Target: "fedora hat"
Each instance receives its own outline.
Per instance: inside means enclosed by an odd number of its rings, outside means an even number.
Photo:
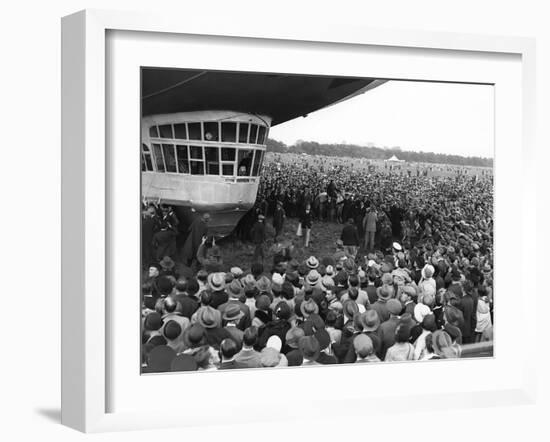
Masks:
[[[363,331],[376,331],[379,327],[380,323],[380,319],[377,311],[373,309],[369,309],[360,315],[360,322],[363,328]]]
[[[321,277],[321,276],[317,270],[313,269],[307,275],[305,279],[306,283],[312,286],[317,284],[319,281]]]
[[[208,283],[212,289],[212,290],[216,291],[220,291],[225,289],[225,274],[220,272],[215,272],[217,273],[213,273],[209,274],[207,279]]]
[[[282,320],[287,320],[290,318],[291,314],[291,310],[289,306],[286,301],[280,301],[276,306],[274,310],[274,313],[276,317]]]
[[[382,286],[377,288],[377,295],[379,299],[384,300],[388,300],[392,298],[394,291],[393,287],[388,285],[384,285]]]
[[[310,256],[306,262],[307,267],[310,269],[317,269],[319,265],[319,263],[318,259],[314,256]]]
[[[205,341],[205,330],[203,326],[198,323],[192,325],[184,332],[183,337],[184,342],[187,348],[193,348],[202,345]]]
[[[356,353],[359,357],[363,358],[373,353],[374,352],[374,348],[372,340],[370,337],[364,334],[358,334],[353,340],[353,346]]]
[[[319,310],[317,303],[311,298],[306,301],[302,301],[302,302],[300,306],[300,311],[303,317],[308,317],[313,314],[318,314]]]
[[[304,337],[305,335],[305,331],[300,327],[291,327],[287,332],[285,336],[285,341],[288,346],[292,348],[298,348],[300,338]]]
[[[415,320],[413,319],[411,314],[409,313],[405,313],[400,317],[399,324],[400,326],[404,326],[409,328],[409,329],[415,326],[416,324]]]
[[[241,310],[238,304],[231,302],[233,303],[228,303],[224,311],[223,315],[223,319],[226,321],[236,321],[240,319],[244,314]]]
[[[343,312],[349,319],[353,318],[358,314],[359,310],[357,303],[355,301],[348,299],[343,304]]]
[[[265,276],[261,276],[258,280],[256,284],[258,289],[260,293],[266,293],[270,291],[271,289],[271,281]]]
[[[240,278],[243,274],[243,270],[241,268],[237,267],[233,267],[230,269],[230,273],[236,278]]]
[[[299,348],[305,358],[312,361],[316,361],[320,354],[320,345],[318,340],[313,336],[304,336],[299,341]]]
[[[262,295],[261,295],[256,298],[255,305],[256,309],[266,311],[268,310],[271,304],[271,302],[270,297],[264,294]]]
[[[389,313],[395,315],[399,315],[401,312],[403,307],[402,306],[401,302],[393,298],[387,301],[386,306]]]
[[[325,328],[320,328],[315,332],[314,337],[318,340],[320,348],[321,351],[329,347],[331,342],[331,339],[329,334]]]
[[[210,329],[218,327],[220,324],[221,315],[219,311],[209,306],[203,306],[199,311],[197,317],[197,322],[201,325],[206,329]]]
[[[239,280],[235,279],[227,286],[227,292],[230,297],[236,298],[240,297],[243,293],[243,288]]]

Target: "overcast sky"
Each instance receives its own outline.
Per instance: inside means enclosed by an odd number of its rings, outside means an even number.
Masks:
[[[270,130],[270,137],[291,146],[298,140],[315,141],[322,143],[346,143],[364,145],[371,143],[380,147],[389,147],[398,146],[405,150],[432,152],[469,156],[494,157],[494,95],[493,87],[488,85],[477,85],[396,81],[388,81],[380,86],[363,94],[333,106],[311,113],[305,118],[299,118],[274,127]]]

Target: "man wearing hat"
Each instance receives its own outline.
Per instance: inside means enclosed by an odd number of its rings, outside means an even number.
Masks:
[[[384,359],[386,352],[395,342],[395,333],[400,321],[399,316],[402,310],[402,304],[397,300],[392,298],[388,300],[386,304],[389,315],[389,319],[381,323],[379,329],[379,334],[382,344],[381,355],[381,359]]]
[[[399,287],[400,294],[399,299],[403,306],[404,312],[409,314],[414,315],[415,308],[417,304],[416,304],[415,300],[417,297],[416,290],[413,286],[407,285]]]
[[[304,360],[302,366],[319,365],[317,361],[320,355],[320,346],[319,342],[315,336],[303,336],[299,341],[299,349],[303,356]]]
[[[226,286],[225,279],[225,274],[221,272],[216,272],[208,275],[207,279],[208,285],[210,289],[212,297],[211,305],[213,308],[217,308],[221,305],[228,301],[229,297],[225,290]]]
[[[208,224],[210,220],[210,216],[207,212],[201,216],[197,216],[188,229],[188,235],[182,250],[182,262],[186,265],[190,266],[195,259],[199,247],[203,237],[206,237],[208,233]]]
[[[224,309],[222,313],[222,318],[225,324],[224,328],[231,336],[240,349],[242,347],[243,337],[244,332],[238,327],[244,315],[239,306],[235,303],[229,303]]]
[[[356,226],[355,226],[353,218],[349,218],[346,225],[342,230],[340,238],[343,244],[345,252],[354,259],[357,253],[357,251],[360,241],[359,234]]]
[[[219,311],[209,306],[203,306],[197,312],[197,321],[205,330],[206,338],[209,345],[217,349],[222,341],[227,338],[232,338],[228,331],[221,327],[221,316]]]
[[[356,363],[380,362],[380,359],[376,356],[373,343],[370,337],[364,334],[358,334],[353,341],[353,350],[356,356]]]
[[[275,210],[273,214],[273,221],[272,221],[275,232],[274,241],[277,242],[278,238],[281,233],[283,229],[284,221],[286,217],[286,213],[283,207],[283,203],[281,200],[277,200],[276,206]]]
[[[285,301],[281,301],[274,309],[273,314],[275,319],[267,323],[263,329],[260,332],[257,345],[257,349],[263,349],[266,345],[269,338],[273,335],[277,335],[281,340],[283,347],[285,344],[286,334],[291,327],[289,320],[291,316],[291,310],[289,306]]]
[[[380,336],[379,330],[380,324],[380,320],[376,311],[372,309],[370,309],[363,313],[359,317],[359,321],[362,328],[362,334],[367,335],[371,340],[374,348],[374,352],[377,356],[382,353],[382,342]]]
[[[256,222],[252,228],[250,232],[251,241],[255,244],[255,248],[253,256],[253,262],[263,262],[264,256],[264,248],[263,250],[266,234],[264,221],[266,216],[259,214]]]
[[[368,207],[367,212],[363,220],[363,225],[365,233],[364,241],[364,245],[366,252],[370,251],[374,249],[376,229],[377,220],[377,213],[372,205]]]
[[[204,328],[199,323],[195,323],[188,328],[183,334],[183,340],[187,348],[181,353],[193,357],[198,366],[199,370],[211,370],[216,369],[219,362],[219,352],[208,344],[206,332]]]
[[[382,286],[377,288],[377,292],[378,300],[371,305],[371,308],[377,312],[381,322],[388,320],[390,316],[387,305],[388,300],[392,299],[394,292],[393,286],[383,284]]]
[[[252,325],[258,328],[263,326],[272,321],[272,314],[271,301],[269,297],[265,294],[258,296],[255,301],[255,307],[254,316],[252,320]]]
[[[231,283],[227,286],[225,291],[229,298],[226,302],[218,306],[218,309],[221,313],[223,315],[226,309],[230,306],[237,306],[241,313],[242,313],[241,318],[239,325],[239,328],[243,330],[248,327],[251,323],[251,316],[249,307],[244,303],[240,300],[243,295],[243,289],[242,285],[240,281],[234,279]]]
[[[316,338],[319,343],[320,352],[318,358],[317,356],[316,362],[323,365],[329,365],[338,363],[336,357],[331,354],[331,340],[329,335],[325,328],[320,328],[322,329],[317,330],[313,336]]]

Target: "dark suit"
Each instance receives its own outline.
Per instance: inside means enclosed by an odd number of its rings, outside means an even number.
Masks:
[[[471,295],[467,294],[461,298],[458,308],[462,311],[464,317],[464,321],[462,327],[460,327],[464,344],[473,342],[474,334],[477,322],[477,317],[475,308],[475,304],[474,300]]]
[[[382,354],[382,361],[387,351],[395,342],[395,332],[397,327],[399,323],[399,319],[396,317],[392,317],[381,324],[378,330],[382,343],[381,356]]]
[[[227,362],[222,362],[219,367],[220,370],[235,369],[237,369],[248,368],[246,364],[240,363],[234,360],[232,361]]]

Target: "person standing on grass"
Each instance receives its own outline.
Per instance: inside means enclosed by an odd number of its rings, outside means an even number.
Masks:
[[[273,216],[273,225],[275,232],[274,241],[277,242],[278,238],[281,233],[283,229],[284,221],[286,217],[285,211],[283,207],[283,202],[278,199],[276,206]]]
[[[360,240],[358,231],[356,226],[355,226],[353,218],[349,218],[346,226],[343,228],[340,239],[341,239],[344,245],[344,251],[348,254],[354,259],[355,259],[359,245]]]
[[[263,262],[264,256],[264,248],[263,248],[265,240],[265,226],[264,222],[265,218],[261,213],[258,217],[257,221],[254,225],[251,230],[251,237],[252,241],[255,245],[254,255],[253,256],[253,262]]]
[[[365,233],[364,240],[364,246],[366,251],[372,251],[374,248],[375,237],[376,231],[376,225],[378,220],[376,212],[373,207],[374,206],[369,206],[366,214],[363,220],[363,225]]]
[[[208,224],[210,220],[210,213],[203,213],[201,217],[196,217],[188,229],[188,235],[182,251],[182,260],[185,265],[189,266],[194,262],[196,262],[196,255],[203,237],[207,236],[208,232]]]
[[[312,224],[312,219],[311,208],[310,204],[306,204],[305,209],[300,218],[298,229],[297,236],[304,236],[304,246],[308,248],[310,240],[310,235]]]

